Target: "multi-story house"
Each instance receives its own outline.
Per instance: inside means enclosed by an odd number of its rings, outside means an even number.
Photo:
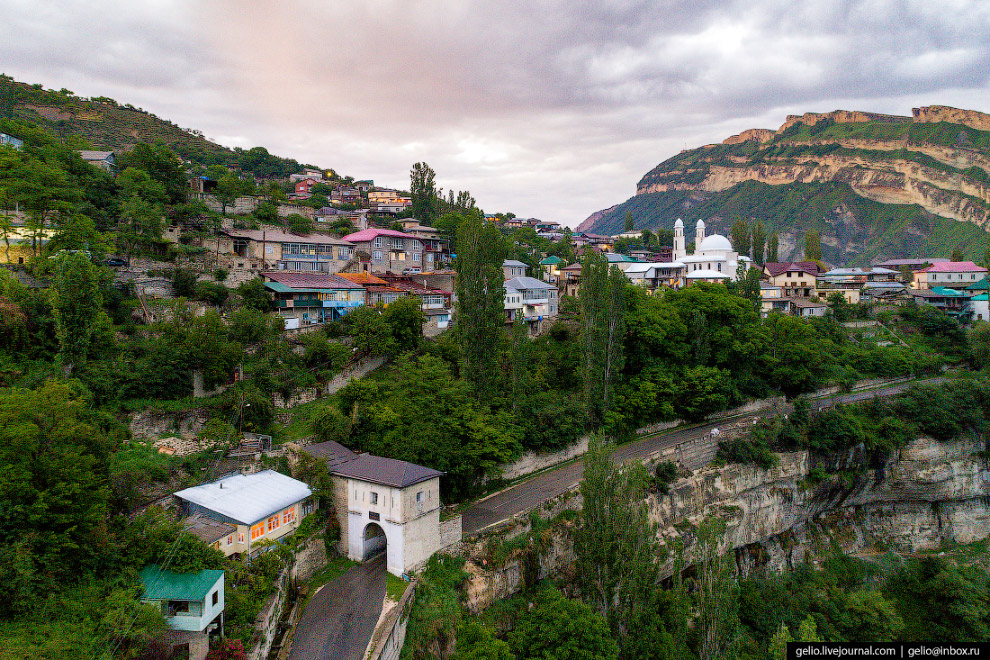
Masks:
[[[354,244],[327,234],[316,233],[304,234],[294,234],[278,228],[256,230],[236,229],[222,229],[218,236],[203,240],[203,245],[211,252],[216,252],[219,264],[234,270],[246,269],[259,271],[268,270],[333,273],[338,272],[348,265],[354,257]]]
[[[577,296],[579,292],[582,268],[581,263],[575,263],[560,269],[562,280],[561,282],[563,295],[573,296]]]
[[[305,516],[316,507],[311,489],[304,483],[269,469],[253,474],[232,474],[211,482],[179,491],[173,494],[181,502],[183,513],[187,516],[198,514],[229,525],[230,533],[220,541],[220,550],[226,556],[239,555],[255,556],[260,551],[256,546],[263,541],[275,541],[295,531]]]
[[[818,264],[808,261],[802,262],[772,262],[764,264],[763,273],[769,283],[782,288],[785,295],[793,297],[810,297],[816,294],[817,278],[820,271]]]
[[[959,262],[943,262],[934,264],[914,272],[912,287],[917,290],[932,289],[936,287],[943,287],[955,289],[964,289],[978,281],[987,275],[987,269],[977,265],[969,260]]]
[[[321,273],[291,273],[278,271],[262,273],[266,288],[273,293],[275,309],[285,321],[285,329],[294,329],[302,326],[330,322],[340,319],[355,308],[364,305],[366,297],[364,287],[337,275]]]
[[[347,186],[340,186],[332,190],[330,201],[335,204],[357,204],[361,202],[361,194],[357,189]]]
[[[505,280],[505,298],[504,307],[506,314],[506,322],[511,323],[520,318],[528,322],[535,322],[557,317],[558,313],[558,290],[555,286],[534,278],[524,276],[520,276]]]
[[[538,263],[543,271],[542,275],[549,283],[558,283],[560,276],[560,269],[566,262],[559,257],[552,255],[545,258]]]
[[[362,272],[381,273],[390,272],[399,274],[421,272],[424,264],[424,239],[409,233],[386,229],[370,228],[342,237],[346,241],[352,243],[359,255]]]
[[[957,289],[937,286],[929,288],[908,290],[910,295],[916,304],[935,307],[960,320],[966,322],[971,318],[972,314],[971,298],[973,297],[973,293]]]

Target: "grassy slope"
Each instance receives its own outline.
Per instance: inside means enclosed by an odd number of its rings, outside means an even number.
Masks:
[[[0,77],[0,117],[31,122],[61,136],[78,136],[90,143],[94,148],[122,151],[140,142],[153,143],[160,139],[182,157],[199,162],[225,162],[234,156],[234,152],[143,110],[109,102],[96,102],[34,87],[14,81],[7,77]]]

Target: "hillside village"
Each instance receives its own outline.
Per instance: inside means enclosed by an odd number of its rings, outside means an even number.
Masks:
[[[357,562],[387,574],[386,608],[364,642],[373,658],[396,657],[410,625],[408,645],[429,645],[420,613],[440,591],[414,591],[455,555],[479,583],[533,549],[543,508],[565,527],[574,521],[575,487],[539,492],[536,503],[494,514],[483,498],[534,474],[566,468],[579,455],[595,456],[594,433],[641,445],[653,499],[703,469],[774,464],[773,452],[815,452],[817,437],[829,437],[829,452],[864,446],[892,451],[916,440],[928,417],[914,409],[838,408],[810,417],[807,400],[893,384],[901,389],[876,391],[877,399],[902,395],[912,380],[988,366],[988,264],[919,255],[854,268],[824,263],[815,236],[808,236],[803,261],[781,262],[760,227],[741,227],[729,237],[709,232],[704,222],[678,219],[670,229],[600,236],[509,213],[485,214],[466,193],[445,198],[412,173],[409,192],[307,166],[282,178],[181,159],[160,143],[118,152],[87,148],[8,121],[0,135],[0,327],[5,343],[0,378],[12,401],[0,420],[44,437],[26,412],[36,406],[101,438],[101,449],[79,446],[101,475],[79,485],[102,495],[83,532],[51,520],[52,534],[79,535],[88,548],[106,531],[95,519],[113,519],[116,561],[133,582],[112,592],[124,619],[147,605],[138,631],[110,621],[77,636],[109,639],[135,657],[155,646],[163,657],[213,658],[220,647],[254,658],[301,658],[315,627],[307,618],[322,585]],[[61,550],[19,542],[30,568],[15,598],[27,602],[36,586],[69,580],[45,572]],[[494,552],[508,523],[531,545]],[[536,574],[550,574],[538,564],[519,570],[506,598]],[[14,575],[16,566],[4,555],[2,576]],[[672,444],[669,430],[691,436]],[[818,418],[834,424],[816,435]],[[895,432],[881,423],[896,416]]]

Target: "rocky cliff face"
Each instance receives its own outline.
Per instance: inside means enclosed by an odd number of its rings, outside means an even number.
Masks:
[[[800,221],[802,234],[813,226],[828,236],[827,218],[800,218],[801,203],[789,198],[782,210],[780,198],[763,208],[754,198],[726,209],[737,191],[743,184],[757,182],[785,190],[777,196],[787,199],[796,184],[841,184],[851,190],[853,195],[885,206],[858,211],[857,222],[865,228],[885,214],[960,221],[990,229],[990,114],[941,106],[914,108],[911,117],[851,111],[792,115],[777,129],[751,129],[717,143],[679,153],[644,175],[637,185],[636,198],[592,215],[578,228],[597,233],[613,234],[627,211],[631,211],[638,228],[668,227],[676,216],[691,218],[698,201],[682,197],[687,193],[699,194],[716,204],[697,215],[716,228],[729,216],[763,220],[781,234]],[[954,236],[948,250],[959,247],[959,236]],[[889,247],[887,256],[906,256]]]
[[[734,552],[741,575],[757,570],[784,570],[806,561],[814,561],[838,546],[851,553],[891,549],[909,552],[934,549],[948,542],[970,543],[990,536],[990,472],[987,461],[976,455],[984,446],[976,439],[941,443],[923,438],[873,464],[867,472],[851,469],[868,463],[870,458],[857,451],[822,459],[803,452],[781,454],[779,466],[765,470],[743,464],[703,469],[677,482],[668,495],[649,497],[650,516],[658,525],[661,543],[683,540],[690,561],[696,527],[706,516],[717,515],[728,523],[721,550]],[[487,557],[490,539],[463,546],[471,576],[467,590],[468,606],[477,611],[521,589],[523,585],[538,578],[567,576],[574,559],[566,524],[545,535],[537,551],[518,552],[496,566]],[[580,509],[580,497],[568,497],[547,507],[551,515],[567,508]],[[509,537],[528,532],[528,523],[522,518],[501,531]],[[832,476],[814,484],[810,476],[823,473]],[[670,573],[674,564],[671,557],[664,568]]]

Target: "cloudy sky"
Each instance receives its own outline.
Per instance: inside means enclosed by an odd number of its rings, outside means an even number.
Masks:
[[[576,225],[590,213],[629,198],[642,174],[683,148],[717,141],[747,128],[779,126],[788,114],[846,109],[908,114],[913,106],[943,104],[990,112],[990,3],[980,0],[757,0],[651,0],[528,0],[282,0],[278,2],[207,0],[71,1],[1,0],[0,72],[50,88],[66,87],[83,96],[105,95],[138,106],[230,146],[264,146],[274,153],[404,189],[412,162],[427,161],[436,171],[440,187],[470,190],[487,212],[503,211]]]

